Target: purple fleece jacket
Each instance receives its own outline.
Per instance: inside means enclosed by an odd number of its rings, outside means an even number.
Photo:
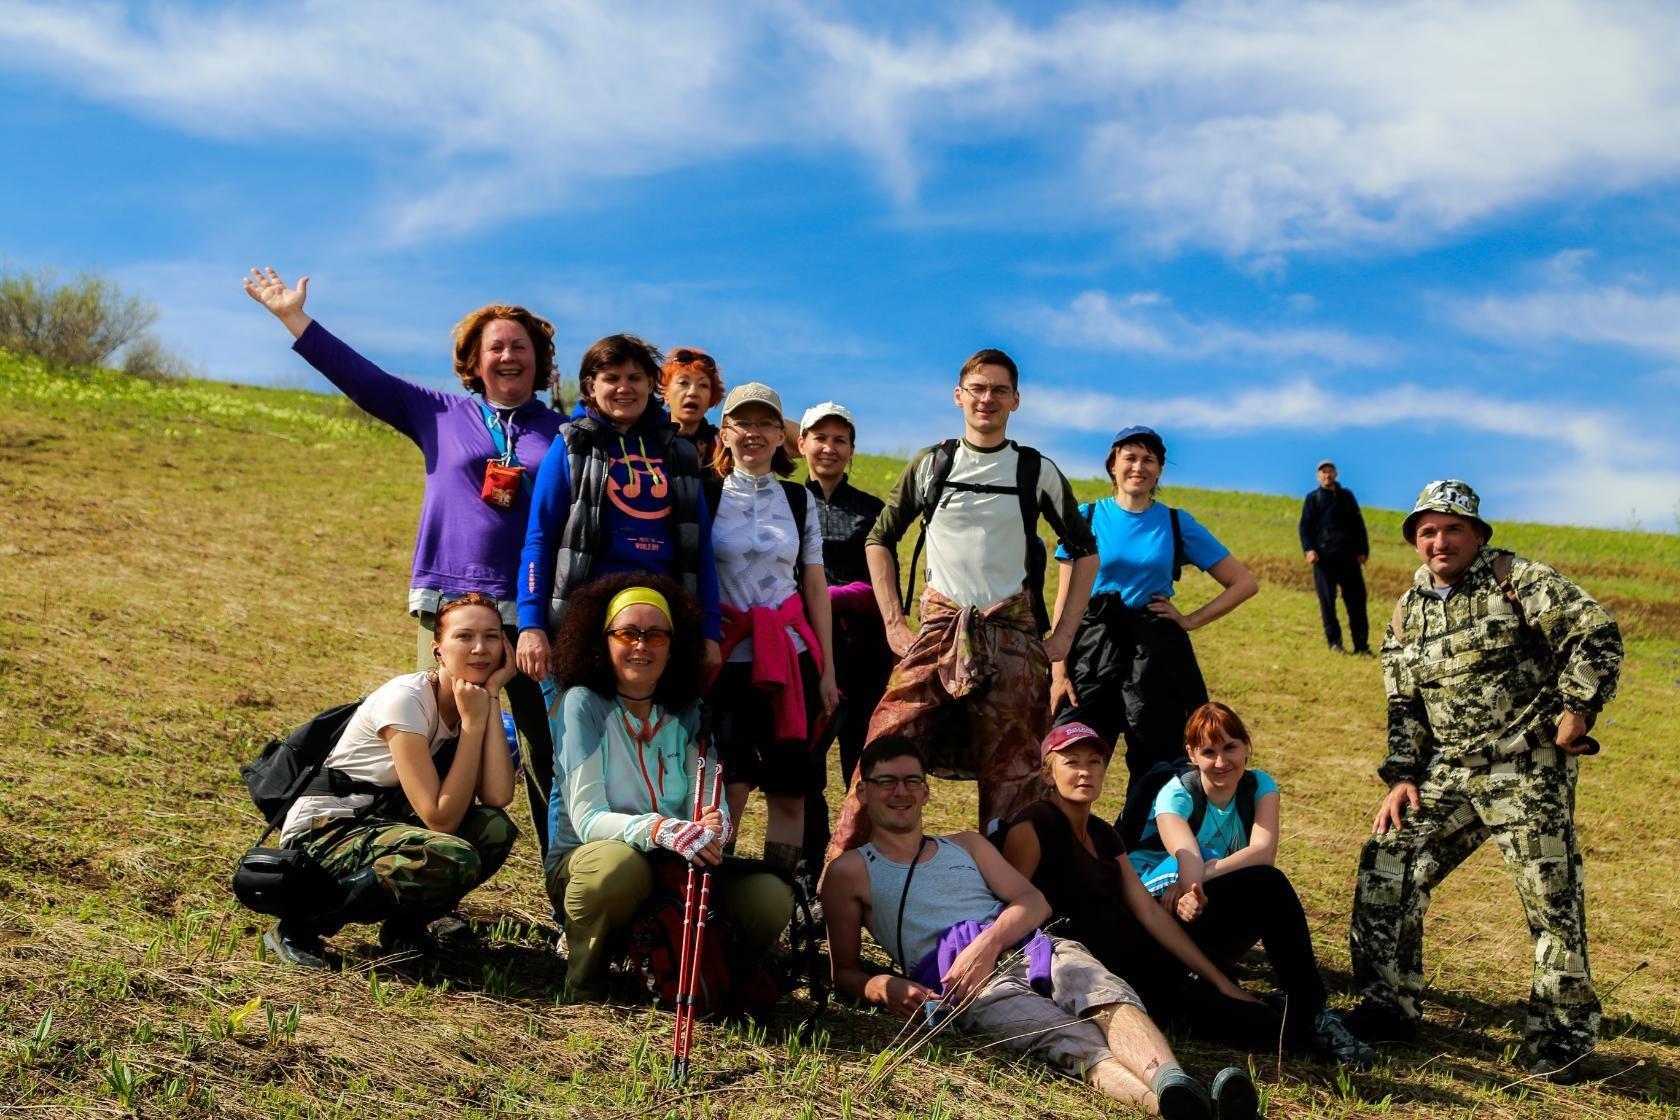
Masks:
[[[480,499],[486,461],[498,456],[476,395],[428,389],[388,374],[315,322],[295,341],[293,349],[359,406],[412,440],[423,452],[426,474],[410,587],[456,593],[473,591],[510,601],[517,597],[516,579],[533,489],[524,485],[511,508],[500,509]],[[532,479],[564,419],[535,397],[511,413],[512,446],[518,461]]]

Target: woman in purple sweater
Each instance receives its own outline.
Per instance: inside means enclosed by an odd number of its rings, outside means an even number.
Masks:
[[[511,641],[517,638],[517,575],[536,471],[564,419],[535,396],[551,382],[554,370],[553,326],[520,306],[490,305],[470,313],[454,330],[454,369],[467,394],[428,389],[382,371],[304,313],[308,277],[289,288],[273,269],[256,270],[245,281],[246,292],[282,321],[295,338],[294,349],[358,406],[415,442],[423,453],[426,475],[408,599],[409,612],[418,623],[417,668],[432,669],[431,635],[440,604],[473,591],[495,599]],[[506,683],[509,705],[532,763],[545,769],[553,753],[546,712],[537,682],[519,673]],[[527,768],[527,784],[538,847],[546,849],[547,781]]]

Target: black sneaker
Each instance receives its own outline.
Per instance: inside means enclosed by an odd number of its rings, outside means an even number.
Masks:
[[[1368,1044],[1377,1045],[1388,1043],[1410,1043],[1416,1039],[1417,1024],[1396,1010],[1373,1002],[1367,999],[1346,1016],[1339,1016],[1342,1026],[1360,1040]]]
[[[289,926],[285,919],[277,922],[262,934],[262,944],[279,959],[294,966],[323,970],[330,968],[321,938],[313,929],[300,929]]]
[[[1322,1055],[1330,1060],[1361,1070],[1369,1069],[1375,1062],[1376,1055],[1372,1047],[1355,1035],[1336,1012],[1326,1006],[1314,1020],[1314,1047]]]
[[[1353,655],[1364,657],[1373,657],[1375,653],[1367,646],[1357,646],[1353,651]]]
[[[1330,652],[1338,654],[1344,654],[1346,651],[1343,645],[1339,642],[1329,643],[1329,647]]]
[[[1157,1097],[1158,1114],[1165,1120],[1210,1120],[1214,1116],[1212,1101],[1206,1088],[1183,1070],[1175,1070],[1164,1075],[1158,1073],[1150,1087]]]
[[[1258,1092],[1246,1069],[1233,1066],[1221,1070],[1215,1077],[1211,1085],[1211,1092],[1216,1120],[1255,1120],[1258,1115],[1259,1101]]]

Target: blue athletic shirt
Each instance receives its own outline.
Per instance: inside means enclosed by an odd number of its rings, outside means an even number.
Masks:
[[[1171,597],[1174,593],[1172,581],[1173,540],[1169,508],[1157,501],[1140,514],[1125,510],[1111,497],[1080,505],[1081,517],[1090,512],[1092,529],[1098,543],[1100,566],[1091,594],[1118,593],[1129,607],[1143,607],[1156,595]],[[1178,510],[1186,557],[1193,566],[1206,571],[1230,554],[1228,550],[1186,510]],[[1056,559],[1068,560],[1066,553],[1058,547]]]
[[[1230,802],[1222,809],[1209,800],[1197,837],[1203,860],[1224,857],[1247,846],[1249,837],[1243,827],[1234,795]],[[1128,857],[1151,893],[1158,893],[1177,879],[1177,860],[1166,852],[1137,850],[1128,853]],[[1155,819],[1162,813],[1174,814],[1188,820],[1193,810],[1192,796],[1175,777],[1163,785],[1156,798],[1140,838],[1147,839],[1160,833]],[[1255,804],[1266,796],[1278,794],[1278,785],[1269,774],[1260,770],[1252,770],[1256,779]]]

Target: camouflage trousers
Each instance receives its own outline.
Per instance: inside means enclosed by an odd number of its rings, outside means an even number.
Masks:
[[[477,804],[468,811],[454,834],[427,830],[410,814],[401,818],[373,817],[331,822],[306,834],[297,844],[331,874],[340,878],[371,866],[396,912],[406,916],[439,916],[449,911],[465,894],[489,878],[506,860],[518,831],[504,811]]]
[[[1421,810],[1407,815],[1403,829],[1369,839],[1361,855],[1350,931],[1353,977],[1363,997],[1416,1021],[1424,985],[1422,950],[1423,922],[1433,888],[1492,836],[1514,875],[1534,943],[1534,965],[1524,1034],[1530,1057],[1568,1061],[1594,1048],[1601,1013],[1589,970],[1582,861],[1572,821],[1578,760],[1548,746],[1514,758],[1479,766],[1436,763],[1418,786]]]
[[[934,589],[926,588],[921,601],[919,635],[894,669],[868,727],[867,743],[887,735],[904,735],[917,743],[927,758],[929,773],[939,777],[978,780],[980,830],[996,820],[1007,821],[1043,794],[1038,745],[1049,730],[1049,664],[1035,626],[1030,599],[1024,591],[984,609],[961,609]],[[869,823],[856,790],[855,773],[828,850],[828,860],[869,840]]]

